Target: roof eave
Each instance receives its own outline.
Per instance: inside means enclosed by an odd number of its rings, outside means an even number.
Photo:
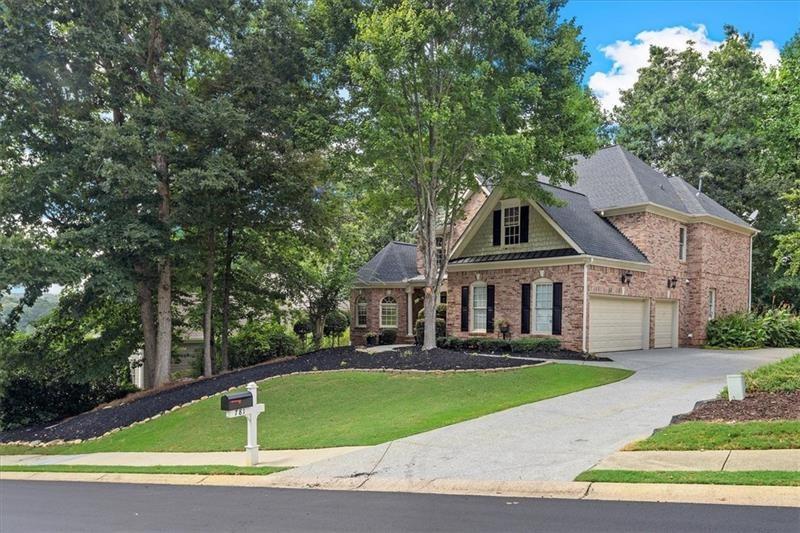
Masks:
[[[596,212],[605,217],[641,212],[649,212],[676,220],[680,222],[687,223],[705,222],[722,228],[750,235],[754,235],[760,232],[760,231],[747,224],[741,224],[730,221],[714,215],[706,214],[690,214],[650,202],[622,206],[617,206],[609,208],[595,209]]]

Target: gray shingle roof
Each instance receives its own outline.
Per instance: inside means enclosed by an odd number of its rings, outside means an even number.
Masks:
[[[416,245],[397,241],[392,241],[383,248],[357,271],[357,281],[361,283],[398,283],[418,275],[416,263]]]
[[[600,150],[589,157],[577,156],[575,168],[578,179],[574,185],[563,187],[585,194],[588,198],[593,209],[598,210],[635,205],[649,202],[689,214],[715,216],[737,224],[748,225],[743,220],[704,194],[698,193],[696,189],[679,177],[668,177],[650,166],[620,146],[612,146]]]
[[[565,233],[587,254],[614,259],[647,263],[647,258],[640,250],[617,229],[593,210],[587,197],[582,194],[542,183],[542,186],[557,198],[564,201],[565,206],[555,206],[540,204],[542,208]]]

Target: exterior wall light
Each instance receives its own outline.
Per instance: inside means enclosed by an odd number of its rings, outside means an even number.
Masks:
[[[672,289],[676,288],[678,279],[676,279],[678,278],[674,276],[670,278],[667,278],[667,287],[668,289]]]
[[[633,275],[634,274],[630,271],[626,271],[622,273],[621,278],[621,283],[625,285],[630,285]]]

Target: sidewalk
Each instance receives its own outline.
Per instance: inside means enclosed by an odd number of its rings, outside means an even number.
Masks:
[[[132,452],[114,452],[68,455],[12,455],[0,456],[0,466],[72,465],[113,466],[181,466],[222,465],[241,466],[245,465],[245,451],[237,452],[158,453]],[[292,467],[303,466],[319,461],[336,457],[366,448],[361,446],[290,450],[271,450],[259,452],[259,466]]]
[[[623,451],[614,453],[601,461],[591,469],[596,470],[674,471],[800,471],[800,449],[779,449],[777,450],[720,450],[698,451]]]

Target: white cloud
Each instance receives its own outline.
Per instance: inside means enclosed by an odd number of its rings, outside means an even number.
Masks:
[[[687,41],[692,41],[695,49],[705,55],[720,45],[722,41],[715,41],[709,38],[705,25],[698,25],[694,30],[683,26],[664,28],[660,30],[643,31],[636,35],[634,41],[617,41],[600,49],[614,63],[608,72],[596,72],[589,79],[589,86],[599,99],[603,109],[609,111],[620,102],[620,91],[632,87],[638,78],[638,70],[649,63],[649,50],[652,45],[669,48],[680,51],[689,47]],[[758,43],[754,49],[764,60],[768,66],[778,65],[780,54],[778,48],[772,40],[766,40]]]

